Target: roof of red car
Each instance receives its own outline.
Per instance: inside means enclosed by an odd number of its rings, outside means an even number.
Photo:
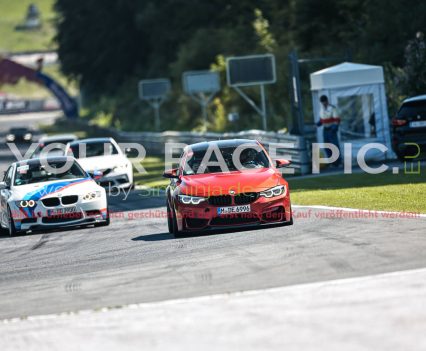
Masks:
[[[229,140],[218,140],[205,142],[195,143],[197,144],[188,145],[187,148],[189,148],[194,151],[198,151],[205,150],[210,146],[215,145],[221,148],[236,147],[243,144],[251,144],[256,145],[259,143],[255,140],[247,139],[231,139]]]

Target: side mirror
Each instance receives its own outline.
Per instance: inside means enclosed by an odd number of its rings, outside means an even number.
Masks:
[[[100,180],[103,176],[103,172],[96,170],[93,173],[92,178],[95,180]]]
[[[0,184],[0,190],[4,190],[9,188],[9,187],[5,182],[1,181]]]
[[[166,178],[173,179],[177,179],[179,178],[178,173],[178,169],[176,168],[174,169],[167,170],[163,173],[163,177]]]
[[[289,166],[291,163],[291,161],[289,160],[283,159],[279,159],[277,160],[276,161],[276,168],[281,168]]]

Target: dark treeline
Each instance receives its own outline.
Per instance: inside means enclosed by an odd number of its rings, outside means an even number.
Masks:
[[[162,110],[162,129],[196,129],[201,127],[201,110],[181,91],[181,75],[183,71],[212,68],[222,72],[222,91],[213,102],[209,112],[210,130],[222,131],[235,129],[227,120],[228,112],[240,112],[239,129],[260,128],[260,117],[234,92],[225,86],[225,58],[229,56],[271,52],[277,56],[278,80],[276,85],[268,87],[268,106],[270,114],[270,127],[275,130],[288,127],[290,116],[288,82],[288,53],[296,49],[300,57],[322,57],[341,56],[349,52],[355,62],[384,65],[388,81],[387,90],[391,109],[404,96],[420,92],[426,87],[424,70],[425,64],[422,44],[412,41],[418,31],[423,31],[426,23],[426,2],[401,0],[296,0],[242,0],[238,1],[210,0],[189,1],[185,0],[92,0],[78,1],[56,0],[59,51],[63,73],[80,83],[88,116],[124,129],[153,130],[152,112],[147,105],[137,99],[137,81],[146,78],[171,77],[174,91]],[[308,85],[308,73],[338,62],[331,62],[320,65],[305,65],[302,70],[303,81]],[[414,85],[409,82],[413,74],[417,81]],[[308,116],[310,100],[305,100]]]

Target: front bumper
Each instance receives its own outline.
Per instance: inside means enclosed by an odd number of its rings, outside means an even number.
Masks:
[[[246,213],[227,215],[219,215],[217,209],[222,206],[214,206],[207,203],[202,203],[196,206],[192,205],[186,205],[179,203],[176,209],[177,222],[179,230],[183,232],[201,231],[205,230],[224,229],[251,226],[258,226],[270,224],[287,223],[291,223],[291,208],[290,197],[288,195],[272,198],[260,198],[250,204],[251,211]],[[236,206],[235,203],[229,206]]]
[[[17,231],[24,231],[64,227],[79,226],[106,222],[108,218],[107,204],[106,199],[101,198],[97,200],[88,202],[82,202],[80,201],[75,204],[67,206],[44,207],[40,200],[37,205],[33,210],[19,208],[16,206],[11,207],[12,216],[14,221],[15,227]],[[51,212],[54,211],[66,209],[71,207],[75,207],[76,211],[71,213],[58,215]]]
[[[106,176],[97,181],[99,185],[107,189],[116,188],[124,189],[127,188],[131,187],[133,184],[133,177],[131,174],[127,174],[123,173],[124,174],[115,174]]]

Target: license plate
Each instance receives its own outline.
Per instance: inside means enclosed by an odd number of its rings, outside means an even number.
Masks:
[[[223,215],[234,214],[251,212],[251,206],[249,205],[240,205],[242,206],[238,206],[222,207],[218,208],[217,211],[218,215]]]
[[[76,207],[71,207],[67,208],[63,208],[59,209],[51,210],[48,211],[48,216],[54,217],[59,216],[65,216],[76,213],[77,211]]]
[[[419,127],[426,127],[426,121],[412,121],[414,122],[410,122],[410,127],[418,128]]]

